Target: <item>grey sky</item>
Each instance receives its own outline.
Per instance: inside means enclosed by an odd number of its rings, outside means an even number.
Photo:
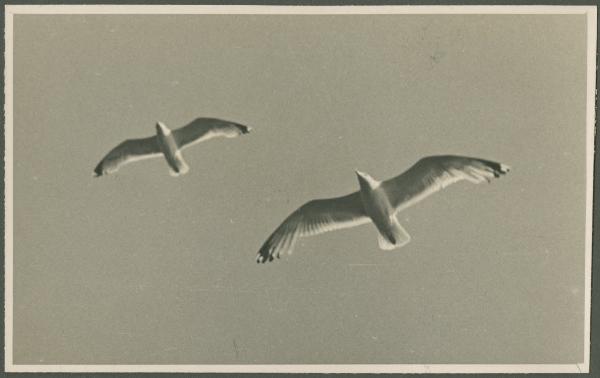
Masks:
[[[421,16],[417,15],[371,16],[17,16],[14,20],[14,363],[160,363],[164,364],[265,363],[570,363],[583,361],[586,47],[584,15],[554,16]],[[400,219],[412,238],[410,245],[392,252],[378,250],[376,229],[371,225],[300,240],[294,254],[274,264],[256,265],[253,258],[263,241],[288,214],[309,199],[342,195],[358,189],[354,168],[383,179],[400,173],[424,155],[448,153],[475,156],[508,163],[514,171],[490,185],[457,184],[402,213]],[[154,159],[123,167],[116,175],[93,180],[92,169],[105,153],[122,139],[152,135],[157,119],[176,128],[198,116],[214,116],[248,124],[255,132],[242,138],[210,141],[183,152],[192,171],[182,178],[171,178],[165,161]]]

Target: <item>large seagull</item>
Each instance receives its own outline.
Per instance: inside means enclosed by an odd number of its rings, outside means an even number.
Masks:
[[[286,218],[282,224],[274,231],[259,250],[256,261],[262,263],[273,260],[285,252],[291,253],[298,237],[315,235],[330,231],[352,227],[373,222],[379,233],[378,237],[379,247],[384,250],[390,250],[404,246],[410,241],[410,236],[399,223],[396,214],[453,183],[464,180],[477,184],[499,177],[509,171],[510,167],[504,164],[476,158],[449,155],[424,157],[402,174],[381,183],[366,173],[356,171],[360,190],[342,197],[312,200],[303,205]]]
[[[234,122],[213,118],[198,118],[188,124],[178,129],[172,131],[159,121],[156,125],[156,135],[147,138],[126,140],[110,151],[94,169],[95,176],[100,176],[116,172],[122,166],[128,163],[148,158],[164,156],[170,168],[171,175],[176,176],[187,173],[189,169],[181,153],[181,149],[217,137],[233,138],[251,132],[251,128]]]

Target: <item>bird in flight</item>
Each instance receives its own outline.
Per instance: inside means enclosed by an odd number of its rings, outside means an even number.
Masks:
[[[504,164],[476,158],[446,155],[448,156],[432,156],[423,158],[402,174],[385,181],[378,181],[366,173],[356,171],[360,190],[342,197],[312,200],[306,203],[291,214],[284,221],[269,237],[259,250],[256,258],[257,264],[272,261],[285,252],[291,253],[298,237],[315,235],[330,231],[352,227],[372,222],[377,227],[379,247],[384,250],[390,250],[402,247],[410,241],[410,236],[400,224],[397,218],[398,213],[453,183],[464,180],[477,184],[505,174],[510,171],[510,167]]]
[[[243,134],[248,134],[252,128],[234,122],[213,118],[198,118],[188,124],[176,130],[171,130],[159,121],[156,125],[156,135],[146,138],[126,140],[111,150],[100,162],[94,170],[96,177],[116,172],[122,166],[128,163],[149,158],[164,156],[169,166],[171,176],[177,176],[187,173],[189,168],[180,152],[184,148],[217,137],[233,138]]]

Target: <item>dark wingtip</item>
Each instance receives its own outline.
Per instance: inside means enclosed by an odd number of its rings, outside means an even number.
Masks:
[[[92,177],[99,177],[103,175],[103,172],[101,164],[100,164],[93,170],[94,176]]]
[[[494,177],[498,178],[510,172],[511,168],[511,167],[505,164],[501,163],[484,160],[480,160],[489,167],[493,171]]]
[[[496,162],[497,166],[494,172],[495,177],[499,178],[500,177],[503,175],[504,175],[511,171],[511,167],[505,164],[499,163],[497,163]]]
[[[240,124],[236,124],[236,125],[240,130],[242,134],[249,134],[252,130],[252,128],[251,127]]]
[[[269,249],[267,245],[267,242],[265,242],[265,245],[263,245],[257,254],[256,258],[256,262],[259,263],[266,264],[264,263],[270,262],[274,260],[274,256],[273,255],[269,253]]]
[[[258,264],[263,263],[265,262],[265,258],[262,252],[263,252],[262,249],[257,253],[256,258],[256,263]]]

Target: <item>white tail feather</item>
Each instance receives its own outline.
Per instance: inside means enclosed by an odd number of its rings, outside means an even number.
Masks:
[[[387,238],[380,234],[378,234],[378,241],[379,247],[383,250],[391,250],[399,248],[409,243],[411,239],[410,235],[407,232],[400,224],[394,216],[391,220],[390,229],[391,233],[395,239],[395,243],[391,243]]]
[[[397,246],[393,244],[384,237],[383,235],[379,234],[378,235],[378,244],[380,249],[385,250],[392,250],[396,248],[397,248]]]

